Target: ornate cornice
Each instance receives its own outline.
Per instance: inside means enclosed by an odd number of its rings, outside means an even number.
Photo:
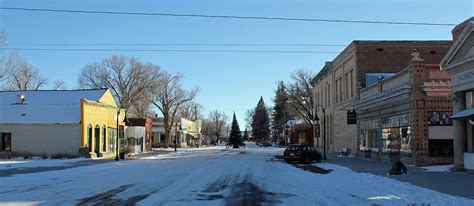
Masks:
[[[443,80],[439,81],[424,82],[419,86],[422,91],[425,92],[426,95],[430,97],[448,97],[450,93],[451,89],[451,83],[449,80],[445,81],[441,81]]]

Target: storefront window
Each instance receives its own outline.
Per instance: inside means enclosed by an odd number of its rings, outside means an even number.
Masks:
[[[401,151],[411,151],[410,145],[411,139],[411,128],[409,127],[405,127],[400,129],[401,147]]]
[[[428,120],[428,125],[431,126],[439,126],[448,125],[452,125],[452,122],[450,118],[452,116],[452,112],[448,111],[440,112],[437,111],[433,112],[428,112],[428,116],[427,114]]]
[[[109,152],[115,151],[115,149],[116,135],[117,135],[116,130],[115,128],[110,128],[109,126],[108,131],[108,144]]]
[[[359,146],[360,150],[364,150],[367,149],[367,130],[361,130],[360,132],[360,136],[359,140],[360,138]]]
[[[360,149],[362,150],[366,150],[373,149],[371,150],[377,149],[377,145],[376,143],[378,135],[378,134],[377,130],[362,130],[360,135]]]

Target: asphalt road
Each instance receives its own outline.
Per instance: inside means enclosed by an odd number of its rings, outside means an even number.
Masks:
[[[348,205],[363,205],[386,204],[404,205],[411,204],[434,204],[444,200],[446,204],[468,205],[472,202],[408,185],[389,178],[353,172],[347,169],[324,163],[320,164],[304,165],[299,164],[289,165],[282,160],[280,155],[283,150],[275,148],[251,148],[247,149],[212,149],[174,153],[138,160],[131,160],[98,164],[85,164],[69,168],[31,169],[28,173],[16,174],[9,174],[0,178],[0,205],[199,205]],[[431,199],[434,195],[439,199]]]

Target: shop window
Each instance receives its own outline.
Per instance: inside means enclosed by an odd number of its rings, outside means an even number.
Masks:
[[[360,140],[359,145],[360,150],[363,150],[368,149],[367,140],[367,135],[368,131],[366,130],[361,130],[360,136]]]
[[[116,130],[115,128],[110,128],[109,126],[108,131],[108,144],[109,152],[115,151],[115,149],[116,135],[117,135]]]
[[[427,119],[429,127],[430,126],[439,126],[452,125],[452,122],[450,118],[452,116],[452,112],[448,111],[438,112],[439,111],[436,111],[432,112],[428,112]]]
[[[401,151],[411,151],[410,142],[411,144],[411,128],[409,127],[405,127],[400,129],[400,143]]]
[[[428,147],[429,153],[427,154],[431,157],[452,157],[453,155],[453,140],[429,140],[428,143]]]
[[[387,151],[390,152],[395,151],[399,151],[400,149],[400,129],[398,128],[391,128],[387,129],[383,129],[382,134],[383,147],[383,151]]]

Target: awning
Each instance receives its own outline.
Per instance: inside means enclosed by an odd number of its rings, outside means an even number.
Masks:
[[[452,119],[463,119],[474,118],[474,108],[469,108],[471,109],[467,109],[457,113],[450,117]]]

